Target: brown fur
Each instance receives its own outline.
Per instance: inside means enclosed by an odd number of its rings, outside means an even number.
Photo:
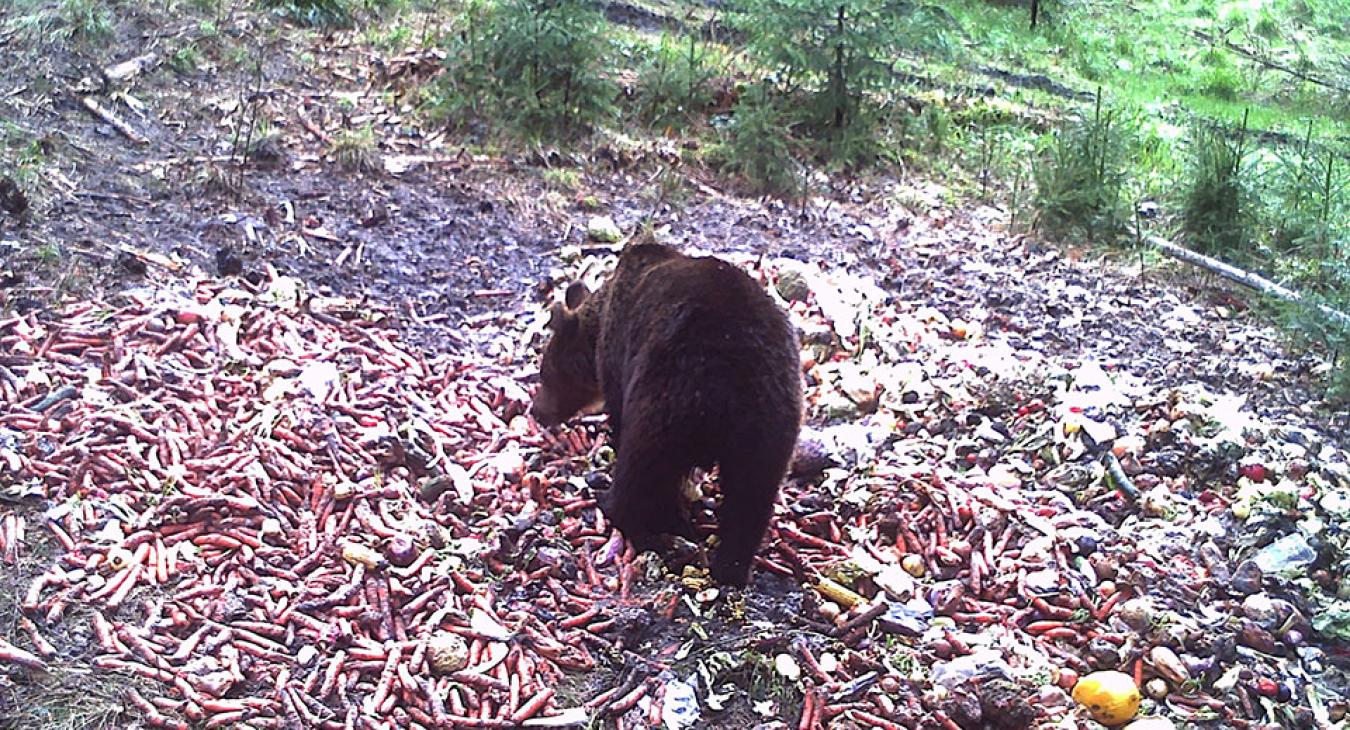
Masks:
[[[657,534],[693,534],[681,495],[682,481],[692,468],[719,466],[723,501],[718,511],[720,544],[712,563],[712,577],[724,585],[745,586],[753,559],[769,523],[780,482],[787,470],[801,423],[803,399],[798,340],[784,313],[750,276],[726,262],[710,257],[691,258],[663,245],[645,244],[625,248],[615,272],[594,295],[575,283],[553,313],[551,338],[541,360],[541,384],[531,412],[544,426],[560,423],[603,400],[618,451],[611,490],[600,499],[608,518],[635,544],[650,544]]]

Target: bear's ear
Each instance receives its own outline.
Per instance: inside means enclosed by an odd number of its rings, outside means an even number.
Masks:
[[[567,307],[561,302],[555,302],[552,306],[548,323],[548,327],[557,332],[571,317]]]
[[[564,300],[567,308],[573,310],[579,308],[591,294],[590,290],[581,282],[575,282],[566,289]]]

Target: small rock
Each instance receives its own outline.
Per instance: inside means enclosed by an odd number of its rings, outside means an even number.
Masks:
[[[938,614],[948,615],[960,609],[964,595],[965,585],[958,581],[946,581],[932,586],[929,591],[928,600]]]
[[[860,412],[869,413],[875,410],[877,405],[879,388],[875,379],[859,370],[850,368],[841,372],[838,384],[840,389],[857,407]]]
[[[1234,592],[1244,595],[1254,594],[1260,591],[1264,576],[1262,569],[1252,560],[1248,560],[1239,564],[1231,579],[1230,586]]]
[[[622,239],[622,232],[610,216],[592,216],[588,222],[587,233],[591,239],[602,243],[616,243]]]
[[[791,269],[787,269],[780,272],[776,282],[775,287],[781,297],[789,301],[806,301],[810,293],[810,289],[806,279],[801,272]]]
[[[1028,573],[1024,582],[1031,592],[1040,594],[1053,593],[1058,591],[1060,584],[1060,575],[1056,569],[1045,569]]]
[[[1037,698],[1037,702],[1040,706],[1049,708],[1064,707],[1069,705],[1070,698],[1067,692],[1063,689],[1054,685],[1043,685],[1040,689]]]
[[[905,601],[914,596],[916,587],[913,577],[900,564],[886,564],[873,578],[873,582],[893,599],[899,601]]]
[[[799,327],[802,340],[806,345],[818,345],[827,346],[833,343],[834,337],[834,329],[826,324],[813,320],[800,323]]]
[[[1086,648],[1087,657],[1090,664],[1097,669],[1112,669],[1120,665],[1122,659],[1120,649],[1113,643],[1100,639],[1092,639]]]
[[[796,446],[791,465],[790,472],[793,477],[800,478],[812,478],[829,468],[837,465],[828,445],[818,432],[804,428]]]
[[[1243,621],[1237,635],[1237,639],[1239,644],[1264,653],[1274,655],[1279,653],[1278,645],[1275,636],[1252,621]]]
[[[307,667],[312,665],[318,654],[318,650],[312,645],[306,644],[297,652],[296,659],[299,665]]]
[[[1151,601],[1145,597],[1129,599],[1120,604],[1117,615],[1126,625],[1137,631],[1146,631],[1153,623],[1155,612]]]
[[[469,651],[467,643],[458,634],[442,631],[436,633],[428,640],[427,651],[431,666],[439,673],[450,673],[458,671],[468,665]]]
[[[1206,541],[1198,548],[1199,556],[1215,581],[1221,584],[1231,583],[1232,578],[1231,571],[1222,551],[1212,542]]]
[[[775,669],[779,675],[791,682],[797,681],[801,676],[801,670],[797,662],[791,655],[785,653],[781,653],[776,656],[774,661]]]

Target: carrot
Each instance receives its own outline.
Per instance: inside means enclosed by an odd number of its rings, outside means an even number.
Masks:
[[[534,716],[546,706],[555,694],[555,689],[549,687],[543,689],[527,701],[511,715],[510,720],[513,724],[520,724]]]
[[[605,710],[605,714],[621,715],[629,711],[646,693],[648,689],[648,685],[644,682],[639,685],[626,695],[614,702]]]
[[[126,574],[108,598],[106,605],[111,609],[116,609],[127,597],[136,584],[143,570],[142,564],[137,562],[127,570]],[[148,552],[148,546],[142,546]]]
[[[34,654],[13,645],[4,639],[0,637],[0,662],[15,664],[37,671],[46,671],[47,667],[44,661]]]
[[[898,724],[882,718],[867,711],[854,709],[843,713],[850,718],[883,730],[905,730],[904,726]],[[959,726],[952,724],[953,730],[960,730]],[[944,724],[944,728],[948,727]]]
[[[811,730],[815,714],[816,695],[814,689],[808,689],[805,694],[798,725],[798,730]]]
[[[580,614],[570,617],[559,622],[560,628],[569,629],[579,627],[589,622],[599,614],[600,610],[599,606],[593,605]]]

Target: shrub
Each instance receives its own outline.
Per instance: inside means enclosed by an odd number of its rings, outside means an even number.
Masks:
[[[310,26],[330,26],[347,27],[353,23],[354,11],[351,0],[261,0],[261,5],[295,22]]]
[[[1327,375],[1327,387],[1331,396],[1350,402],[1350,326],[1334,319],[1319,309],[1319,305],[1341,312],[1350,312],[1350,262],[1343,258],[1327,268],[1330,281],[1326,294],[1308,293],[1303,304],[1282,306],[1282,318],[1285,325],[1297,339],[1325,347],[1331,357],[1331,368]],[[1350,247],[1350,238],[1341,243]]]
[[[741,177],[754,192],[790,196],[799,194],[803,187],[803,177],[800,164],[792,152],[786,112],[782,108],[779,98],[764,86],[756,86],[738,101],[732,121],[723,133],[723,140],[711,150],[711,160],[725,172]]]
[[[679,123],[706,110],[714,101],[714,89],[711,83],[722,65],[713,47],[692,34],[682,42],[665,34],[642,68],[638,79],[637,100],[639,114],[643,121],[653,126],[666,126]]]
[[[865,92],[880,87],[889,77],[886,61],[894,45],[882,2],[878,0],[749,0],[749,16],[742,21],[750,36],[749,47],[771,71],[782,93],[806,92],[809,101],[800,111],[799,120],[818,132],[842,129],[854,121]]]
[[[1321,261],[1334,259],[1344,248],[1336,244],[1339,238],[1350,244],[1350,204],[1347,200],[1347,188],[1350,184],[1344,165],[1337,166],[1334,151],[1317,149],[1313,143],[1311,122],[1307,134],[1293,150],[1277,151],[1265,214],[1272,223],[1272,244],[1278,253],[1297,252],[1300,256]]]
[[[530,137],[567,135],[588,130],[612,112],[617,88],[601,74],[601,62],[609,46],[604,17],[581,0],[506,0],[494,8],[471,2],[461,19],[464,30],[451,48],[448,63],[450,67],[438,106],[454,122],[463,122],[462,116],[495,117]]]
[[[1191,162],[1182,205],[1182,229],[1190,245],[1201,252],[1225,256],[1233,260],[1249,258],[1254,249],[1253,194],[1248,183],[1244,145],[1246,118],[1235,139],[1214,128],[1200,127],[1191,140]]]
[[[1074,119],[1057,130],[1052,143],[1034,173],[1034,204],[1038,212],[1038,223],[1057,236],[1078,231],[1094,240],[1111,240],[1120,233],[1129,217],[1129,211],[1123,196],[1127,166],[1135,144],[1135,126],[1133,120],[1113,110],[1103,112],[1099,97],[1092,117]]]

